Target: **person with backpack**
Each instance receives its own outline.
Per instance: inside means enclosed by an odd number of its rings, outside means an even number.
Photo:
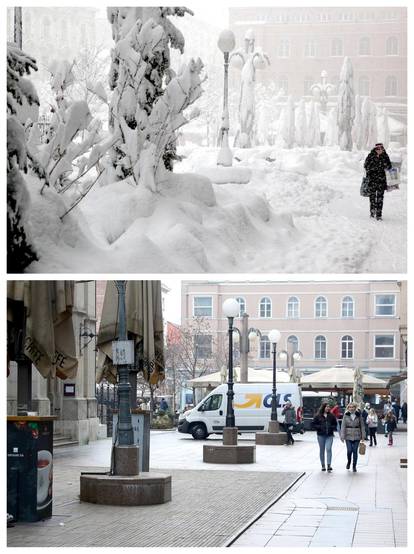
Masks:
[[[292,444],[292,446],[295,442],[292,435],[293,428],[296,421],[296,414],[295,410],[290,401],[287,401],[282,411],[282,415],[284,415],[284,424],[287,435],[287,440],[286,444],[288,445]]]
[[[322,471],[326,471],[325,460],[325,451],[326,453],[327,471],[332,472],[332,467],[331,463],[332,459],[332,448],[334,433],[337,429],[337,418],[333,415],[330,404],[323,402],[317,414],[313,420],[313,427],[317,433],[317,438],[319,446],[319,452]]]
[[[346,442],[347,452],[347,462],[346,469],[350,469],[352,459],[353,472],[357,471],[358,450],[360,442],[365,441],[365,425],[361,413],[358,409],[356,403],[352,402],[348,404],[348,405],[343,417],[340,436],[342,442]]]
[[[368,427],[370,442],[369,446],[373,447],[373,442],[377,447],[377,442],[376,435],[378,424],[378,417],[375,410],[372,407],[369,411],[366,421],[366,423]]]

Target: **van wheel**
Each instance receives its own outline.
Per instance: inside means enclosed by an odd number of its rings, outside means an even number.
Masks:
[[[191,433],[194,439],[198,440],[202,440],[206,439],[208,435],[205,426],[202,424],[197,424],[192,428]]]

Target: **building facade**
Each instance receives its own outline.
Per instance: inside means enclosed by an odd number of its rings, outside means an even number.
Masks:
[[[249,315],[249,326],[260,331],[261,337],[257,344],[250,344],[249,366],[259,368],[271,367],[271,347],[267,335],[272,328],[281,331],[281,338],[277,346],[278,351],[285,350],[301,351],[302,358],[295,363],[295,368],[303,373],[310,373],[339,364],[351,367],[360,367],[363,371],[384,379],[399,374],[406,365],[406,358],[401,339],[401,315],[404,311],[405,298],[401,294],[401,283],[394,281],[376,281],[326,281],[242,282],[182,281],[182,320],[183,326],[194,317],[203,317],[209,320],[210,331],[195,339],[202,356],[211,356],[213,345],[227,339],[227,319],[223,316],[222,307],[224,300],[231,297],[238,299],[242,311]],[[241,318],[235,318],[235,326],[240,328]],[[287,362],[279,360],[278,367],[284,367]]]
[[[337,86],[344,56],[350,57],[354,68],[355,93],[364,96],[371,96],[374,101],[393,106],[392,112],[398,111],[397,104],[407,104],[407,9],[402,7],[271,7],[252,7],[229,8],[230,28],[235,32],[237,48],[242,46],[247,29],[253,31],[257,43],[269,56],[272,65],[260,71],[260,82],[275,81],[277,89],[281,89],[297,98],[311,94],[310,85],[320,82],[321,70],[327,70],[328,81]]]

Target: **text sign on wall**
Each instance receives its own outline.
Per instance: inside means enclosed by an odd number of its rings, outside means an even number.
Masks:
[[[113,365],[134,365],[134,341],[128,340],[126,341],[113,341],[112,343]]]

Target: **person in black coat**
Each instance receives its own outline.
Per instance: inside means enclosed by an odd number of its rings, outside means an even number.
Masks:
[[[370,202],[370,217],[378,220],[382,220],[382,214],[384,191],[386,190],[387,186],[385,170],[391,169],[392,165],[389,157],[384,148],[382,143],[377,143],[365,160],[364,165],[368,179],[368,186]]]
[[[331,412],[331,405],[325,402],[321,406],[318,413],[313,420],[313,427],[317,432],[317,436],[319,447],[320,458],[322,469],[322,471],[326,471],[325,460],[325,452],[326,450],[327,466],[328,473],[332,471],[331,460],[332,462],[332,446],[334,433],[337,429],[337,421],[335,417]]]

